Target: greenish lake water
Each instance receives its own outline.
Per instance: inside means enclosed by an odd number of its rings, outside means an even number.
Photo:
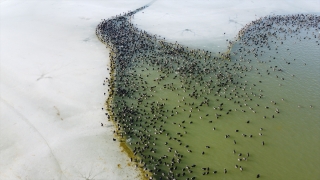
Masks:
[[[198,179],[256,179],[258,173],[262,179],[318,179],[320,175],[319,169],[320,157],[320,47],[319,30],[315,28],[306,29],[302,28],[297,33],[280,33],[276,36],[270,36],[267,41],[268,45],[261,46],[257,45],[248,46],[242,41],[234,42],[230,52],[230,60],[205,51],[188,49],[182,45],[168,43],[161,40],[153,41],[146,38],[149,44],[136,51],[130,59],[126,68],[116,69],[115,84],[117,91],[114,96],[112,107],[120,130],[119,134],[123,133],[129,146],[137,156],[137,164],[141,167],[150,171],[155,179],[160,179],[169,176],[179,179],[190,179],[194,177]]]

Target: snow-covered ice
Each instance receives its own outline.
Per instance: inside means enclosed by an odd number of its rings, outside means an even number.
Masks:
[[[139,173],[133,166],[127,166],[130,161],[126,154],[122,152],[118,142],[113,142],[113,126],[107,119],[102,108],[106,99],[107,86],[103,86],[103,81],[108,75],[108,51],[105,47],[95,36],[95,28],[102,19],[145,5],[148,1],[124,1],[112,3],[98,0],[92,1],[29,1],[1,1],[0,38],[1,77],[0,126],[0,179],[83,179],[87,178],[104,179],[138,179]],[[105,123],[104,127],[100,126],[100,122]]]
[[[152,34],[156,34],[166,38],[166,40],[173,42],[177,41],[181,44],[191,47],[209,50],[215,52],[225,52],[228,44],[227,40],[234,40],[239,30],[247,24],[261,17],[269,15],[281,15],[303,13],[319,14],[320,10],[320,0],[261,0],[202,0],[198,1],[186,0],[177,0],[173,2],[169,0],[154,1],[154,3],[142,12],[135,15],[133,23],[137,24],[140,29],[145,30]]]
[[[106,86],[102,86],[103,81],[108,75],[108,51],[105,47],[95,36],[95,29],[100,20],[141,7],[150,2],[146,0],[131,1],[127,0],[116,1],[88,0],[74,1],[52,0],[41,1],[37,0],[0,0],[0,7],[0,107],[0,179],[113,179],[139,179],[139,173],[132,165],[128,167],[129,159],[126,154],[122,152],[118,142],[112,142],[114,126],[107,120],[102,109],[107,96],[102,94],[106,92]],[[302,1],[298,0],[292,1],[265,0],[255,1],[245,0],[193,1],[189,0],[181,1],[157,0],[151,6],[134,16],[134,22],[141,29],[151,33],[160,35],[170,41],[177,41],[182,44],[214,51],[224,51],[226,47],[226,39],[232,39],[245,24],[260,17],[273,14],[316,13],[320,12],[320,0],[314,0]],[[99,126],[101,122],[105,123],[104,127]]]

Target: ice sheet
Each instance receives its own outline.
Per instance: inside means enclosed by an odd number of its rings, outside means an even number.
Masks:
[[[168,0],[154,1],[153,5],[141,12],[135,15],[133,22],[141,29],[147,31],[152,34],[157,34],[172,42],[178,41],[180,43],[195,48],[205,49],[215,52],[221,52],[225,51],[228,44],[226,40],[233,40],[236,35],[241,28],[252,21],[261,17],[274,14],[277,15],[303,13],[320,13],[320,0],[309,0],[305,1],[297,0],[292,1],[284,0],[260,0],[256,1],[250,0],[216,0],[212,1],[206,0],[195,1],[189,0],[178,0],[172,1]]]
[[[141,0],[134,3],[130,1],[119,1],[111,3],[104,1],[33,1],[1,1],[0,32],[1,81],[0,122],[0,179],[107,179],[139,179],[139,172],[131,165],[128,156],[122,150],[118,142],[113,142],[113,126],[107,119],[102,108],[107,97],[107,87],[103,85],[103,81],[108,75],[108,49],[95,37],[95,28],[102,19],[142,6],[148,2]],[[105,126],[101,128],[100,124],[104,122]]]

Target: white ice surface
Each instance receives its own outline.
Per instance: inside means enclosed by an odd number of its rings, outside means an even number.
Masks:
[[[0,132],[0,179],[83,179],[87,178],[102,179],[137,179],[139,173],[131,166],[127,166],[128,158],[125,153],[121,152],[118,142],[113,142],[113,128],[101,109],[107,97],[102,94],[106,91],[106,86],[102,86],[103,79],[108,76],[108,52],[103,44],[98,41],[94,33],[96,25],[103,19],[129,10],[133,10],[148,3],[148,0],[123,0],[119,1],[103,0],[64,1],[60,0],[0,0]],[[216,51],[224,51],[226,47],[226,39],[232,39],[245,24],[257,18],[271,14],[312,13],[320,13],[320,0],[282,0],[212,0],[208,1],[180,0],[157,0],[150,7],[135,15],[134,20],[138,27],[151,33],[160,35],[171,41],[175,41],[190,46]],[[100,127],[100,122],[106,123],[105,127]]]
[[[138,179],[139,173],[133,166],[128,166],[129,158],[126,154],[122,152],[118,142],[112,141],[114,127],[107,119],[102,108],[107,97],[102,93],[107,92],[107,86],[103,86],[103,81],[108,75],[108,51],[105,47],[95,36],[95,28],[102,19],[145,5],[148,1],[141,0],[134,3],[129,0],[120,2],[96,0],[85,1],[29,0],[0,1],[0,96],[0,179],[29,179],[36,180],[59,179],[83,179],[87,178],[120,180],[125,179]],[[101,122],[106,123],[104,127],[99,126]]]
[[[181,44],[191,47],[209,50],[217,53],[219,51],[224,52],[228,44],[226,40],[234,40],[235,37],[240,29],[248,23],[261,17],[274,14],[277,15],[303,13],[320,14],[320,0],[196,0],[157,0],[150,7],[135,15],[133,22],[141,29],[146,31],[152,34],[156,34],[166,38],[166,40],[173,42],[177,41]]]

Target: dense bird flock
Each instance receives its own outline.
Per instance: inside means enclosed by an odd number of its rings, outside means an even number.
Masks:
[[[264,138],[265,128],[254,122],[265,119],[273,120],[280,116],[281,101],[272,100],[270,104],[264,102],[263,82],[263,78],[259,78],[254,82],[250,82],[247,77],[250,73],[260,76],[266,74],[284,80],[283,69],[276,66],[270,66],[270,70],[263,72],[250,63],[255,59],[260,63],[268,63],[268,61],[262,62],[260,57],[265,56],[267,50],[276,50],[288,38],[297,37],[297,41],[301,41],[301,37],[295,36],[301,31],[311,29],[315,31],[302,38],[312,39],[319,46],[319,16],[306,14],[262,17],[248,24],[241,30],[234,41],[229,41],[228,51],[224,53],[215,53],[199,49],[194,49],[175,43],[169,42],[157,35],[152,35],[135,27],[131,22],[133,15],[149,6],[145,6],[133,11],[104,20],[96,27],[96,35],[110,50],[110,57],[111,65],[110,78],[106,78],[103,84],[108,86],[109,96],[107,103],[109,111],[105,113],[116,125],[117,140],[126,141],[133,154],[131,161],[146,172],[145,176],[150,179],[211,179],[215,176],[242,173],[253,166],[249,161],[260,161],[251,151],[252,148],[261,149],[269,145]],[[247,118],[237,122],[231,121],[241,113],[252,113]],[[217,162],[217,156],[229,156],[232,161],[227,163]],[[248,176],[259,178],[267,175],[256,172],[250,172]],[[276,56],[270,57],[269,61],[278,60]],[[238,129],[237,123],[247,128]],[[292,60],[285,59],[288,65]],[[247,143],[253,146],[240,146]]]

